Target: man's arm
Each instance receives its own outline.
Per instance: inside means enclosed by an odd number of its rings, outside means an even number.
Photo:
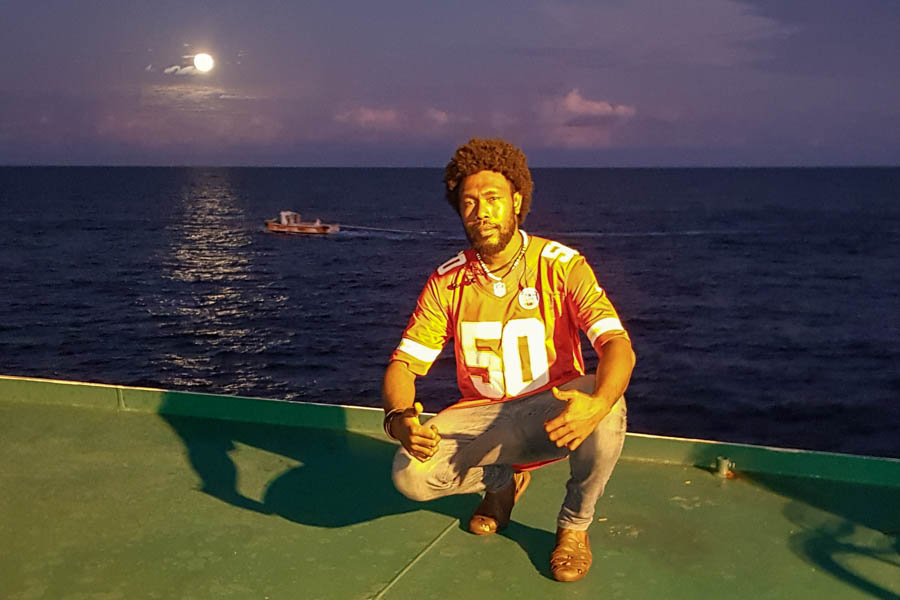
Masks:
[[[605,413],[609,411],[618,399],[623,395],[627,388],[636,362],[636,358],[630,340],[623,337],[610,339],[603,347],[602,345],[596,372],[594,392],[592,396],[602,401],[606,406]]]
[[[389,364],[385,373],[382,392],[384,412],[391,417],[387,423],[389,434],[400,442],[411,455],[422,462],[426,461],[436,452],[440,437],[435,426],[421,426],[418,417],[422,410],[422,405],[415,401],[415,375],[403,361],[393,360]]]
[[[554,387],[552,391],[556,399],[569,403],[560,415],[546,422],[545,427],[549,437],[558,447],[566,446],[572,452],[596,429],[599,423],[610,411],[619,398],[623,395],[628,385],[635,363],[635,356],[629,340],[623,336],[611,339],[602,345],[595,377],[594,391],[590,396],[578,390],[560,390]]]
[[[415,394],[415,385],[416,375],[410,371],[406,363],[396,360],[391,360],[388,365],[384,377],[382,393],[383,405],[385,413],[395,409],[406,409],[414,406]]]

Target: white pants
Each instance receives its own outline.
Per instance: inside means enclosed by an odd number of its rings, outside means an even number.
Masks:
[[[516,465],[562,458],[568,455],[571,475],[566,485],[566,493],[558,517],[558,527],[586,531],[593,519],[595,504],[603,492],[622,450],[626,428],[626,407],[624,397],[620,398],[609,413],[575,451],[557,447],[549,438],[544,428],[544,422],[558,415],[566,405],[547,391],[530,397],[470,408],[452,408],[444,410],[427,423],[436,426],[441,437],[436,454],[423,463],[414,458],[402,447],[396,454],[393,465],[393,481],[399,491],[413,500],[424,501],[449,495],[501,490],[511,482]],[[563,385],[562,389],[576,388],[589,394],[593,391],[594,375],[586,375]]]

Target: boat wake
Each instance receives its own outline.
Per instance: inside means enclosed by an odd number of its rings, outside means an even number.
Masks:
[[[383,228],[354,225],[346,225],[342,224],[341,227],[345,230],[352,230],[367,231],[387,233],[415,234],[420,235],[434,235],[437,233],[432,231],[414,230],[403,229]]]
[[[609,231],[607,232],[585,231],[548,232],[543,236],[552,238],[556,237],[577,238],[634,237],[679,237],[702,236],[727,236],[750,235],[759,235],[768,233],[760,230],[750,231],[720,230],[686,230],[682,231],[656,231],[634,232],[619,232]]]

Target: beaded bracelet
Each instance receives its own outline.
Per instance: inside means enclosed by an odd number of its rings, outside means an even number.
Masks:
[[[404,409],[398,408],[394,408],[386,413],[383,422],[383,427],[386,434],[389,438],[397,440],[398,439],[391,432],[390,428],[391,422],[394,416],[398,414],[402,414],[404,411]]]

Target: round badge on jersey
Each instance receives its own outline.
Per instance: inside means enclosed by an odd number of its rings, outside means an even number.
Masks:
[[[539,298],[537,290],[532,287],[528,287],[521,290],[518,296],[518,301],[521,307],[528,310],[538,307],[539,303]]]

